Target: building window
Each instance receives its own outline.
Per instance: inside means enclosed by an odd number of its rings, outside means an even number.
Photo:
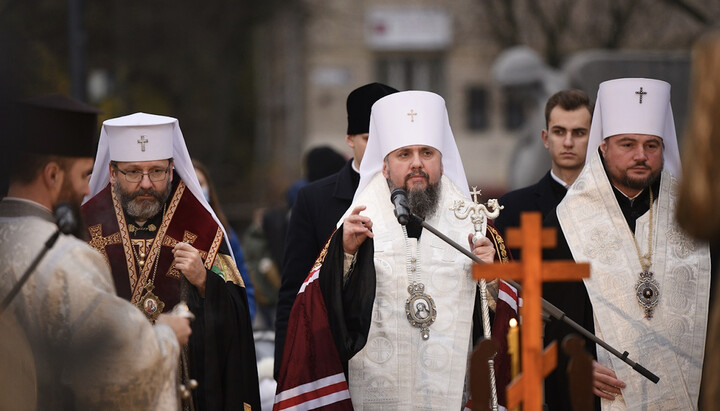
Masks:
[[[487,129],[489,125],[488,100],[488,93],[486,89],[482,87],[471,87],[468,91],[468,101],[467,110],[468,129],[478,131]]]
[[[422,55],[412,56],[405,55],[403,56],[381,56],[376,61],[376,72],[378,81],[396,88],[399,90],[418,90],[431,91],[441,95],[444,87],[443,80],[443,73],[441,59],[439,56],[426,56]]]

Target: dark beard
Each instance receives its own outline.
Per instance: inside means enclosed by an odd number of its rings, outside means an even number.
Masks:
[[[407,192],[408,200],[408,204],[411,213],[423,218],[429,217],[436,212],[438,207],[441,188],[441,183],[439,180],[437,183],[433,184],[428,183],[425,189],[421,189],[415,190],[407,188],[407,184],[402,188]],[[394,190],[396,187],[389,178],[387,180],[390,191]]]
[[[148,189],[139,189],[132,193],[124,191],[120,185],[119,181],[116,180],[113,187],[124,210],[128,215],[138,220],[147,220],[159,213],[169,197],[171,189],[171,184],[167,184],[164,192],[159,192],[152,188]],[[136,198],[141,195],[151,195],[155,198],[152,200],[137,200]]]
[[[70,234],[84,241],[89,241],[89,235],[81,210],[81,205],[83,197],[82,195],[75,192],[69,180],[64,180],[58,199],[58,204],[65,203],[71,207],[76,223],[74,230]]]
[[[627,172],[625,172],[621,179],[622,183],[627,187],[638,190],[642,190],[650,186],[655,183],[660,176],[662,171],[664,167],[664,157],[660,167],[657,171],[650,174],[647,178],[641,179],[630,179]],[[606,173],[609,177],[610,174],[607,167],[603,161],[603,163]],[[647,164],[641,163],[635,165],[643,165],[647,166]]]
[[[653,173],[644,179],[630,179],[626,173],[623,177],[623,184],[628,187],[633,189],[637,189],[641,190],[651,186],[660,176],[662,169],[661,169]]]

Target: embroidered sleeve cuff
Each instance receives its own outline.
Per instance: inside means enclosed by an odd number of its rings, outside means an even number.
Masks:
[[[343,271],[343,281],[345,285],[354,267],[356,260],[357,253],[354,255],[344,252]]]

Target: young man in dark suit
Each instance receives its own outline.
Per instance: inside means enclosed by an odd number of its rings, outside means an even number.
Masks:
[[[494,222],[497,229],[504,235],[506,227],[519,227],[521,213],[527,211],[540,211],[544,217],[558,205],[565,195],[569,186],[574,182],[584,165],[592,114],[592,106],[586,93],[579,90],[562,90],[550,97],[545,107],[546,129],[541,132],[542,140],[550,155],[552,163],[551,169],[536,184],[506,193],[498,200],[504,208]],[[517,259],[520,257],[518,249],[512,249],[513,257]]]
[[[275,376],[277,376],[282,357],[289,316],[298,291],[323,247],[334,231],[337,223],[351,203],[359,182],[359,169],[368,139],[370,115],[372,106],[378,99],[398,91],[393,88],[380,83],[371,83],[353,90],[348,96],[346,104],[348,116],[348,124],[346,142],[353,150],[354,158],[348,161],[339,172],[309,184],[300,189],[292,210],[286,238],[282,274],[282,283],[279,292],[275,328]]]

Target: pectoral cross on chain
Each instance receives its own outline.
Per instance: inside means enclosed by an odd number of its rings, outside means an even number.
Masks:
[[[635,94],[639,95],[639,104],[642,104],[643,95],[645,95],[648,93],[643,91],[643,87],[640,87],[640,90],[635,92]]]
[[[406,114],[410,116],[411,116],[411,122],[414,122],[414,116],[418,115],[419,114],[413,111],[415,110],[411,109],[409,113]]]
[[[141,146],[141,151],[144,152],[146,151],[145,144],[149,142],[150,141],[146,139],[144,135],[142,135],[137,141]]]

